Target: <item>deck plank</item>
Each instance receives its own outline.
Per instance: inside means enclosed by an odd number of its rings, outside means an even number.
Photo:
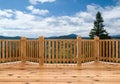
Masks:
[[[29,64],[23,65],[19,63],[15,64],[15,63],[11,64],[0,64],[0,84],[34,84],[119,84],[120,80],[120,64],[101,63],[85,63],[80,66],[82,67],[77,67],[77,66],[73,64],[73,65],[52,64],[50,65],[45,64],[43,67],[41,67],[37,64]]]

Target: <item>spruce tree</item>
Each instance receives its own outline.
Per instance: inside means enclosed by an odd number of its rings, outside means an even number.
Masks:
[[[94,25],[93,30],[92,28],[89,34],[90,38],[95,38],[93,37],[97,36],[101,39],[109,39],[110,38],[109,34],[104,28],[103,22],[105,21],[103,19],[100,12],[98,11],[96,15],[96,20],[94,21]]]

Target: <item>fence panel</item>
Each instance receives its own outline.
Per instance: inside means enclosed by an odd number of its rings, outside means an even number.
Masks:
[[[20,40],[0,40],[0,63],[12,62],[16,61],[20,61],[21,59],[21,45]]]
[[[34,62],[38,63],[39,61],[39,57],[40,59],[39,54],[39,41],[37,40],[27,40],[26,43],[26,61]]]
[[[99,54],[100,57],[100,61],[109,62],[116,62],[116,63],[120,62],[120,40],[116,40],[118,39],[114,40],[100,40],[99,45],[100,46],[99,50],[100,56]]]
[[[95,57],[94,59],[94,40],[82,40],[81,53],[81,59],[82,63],[87,62],[89,62],[94,61]]]
[[[44,39],[43,37],[40,38],[36,40],[25,40],[25,50],[22,51],[27,53],[24,53],[25,57],[25,60],[28,61],[37,63],[42,62],[41,64],[44,63],[78,63],[78,54],[80,55],[80,59],[79,59],[81,63],[89,62],[94,61],[96,60],[96,56],[99,56],[99,61],[107,62],[111,62],[120,63],[120,40],[118,39],[100,40],[99,39],[97,40],[82,39],[80,38],[78,42],[78,39]],[[23,58],[21,53],[22,49],[22,40],[0,40],[0,63],[12,62],[21,61],[22,61],[22,57]],[[96,44],[98,45],[96,49]],[[78,44],[78,43],[80,43],[79,47]],[[77,52],[81,51],[80,52],[80,53]],[[96,53],[97,50],[97,55]],[[41,61],[43,60],[44,62]],[[42,45],[41,43],[42,41]],[[42,49],[43,47],[43,51]],[[96,42],[98,43],[95,43]]]
[[[76,52],[77,48],[76,40],[72,39],[64,39],[66,40],[62,39],[46,39],[44,44],[45,44],[44,47],[45,45],[45,49],[44,52],[45,50],[44,62],[47,63],[77,63],[77,54],[76,56],[77,50]]]

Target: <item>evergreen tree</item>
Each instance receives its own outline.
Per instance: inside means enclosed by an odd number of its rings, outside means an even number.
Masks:
[[[110,37],[106,30],[105,31],[103,23],[104,21],[102,17],[100,12],[97,12],[96,16],[96,20],[94,21],[94,25],[93,30],[92,28],[89,34],[90,38],[95,38],[93,37],[97,36],[101,39],[109,39]]]

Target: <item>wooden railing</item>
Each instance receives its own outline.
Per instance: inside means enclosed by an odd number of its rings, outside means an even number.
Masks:
[[[99,48],[99,59],[100,61],[111,62],[119,62],[120,64],[120,40],[116,40],[118,39],[114,40],[100,40],[99,43],[100,43]]]
[[[45,40],[45,47],[44,51],[45,49],[45,54],[44,59],[45,63],[77,63],[77,41],[72,39],[68,39],[62,40],[64,39],[59,40],[57,39],[51,40],[53,39],[49,39]]]
[[[94,40],[82,40],[82,42],[81,49],[82,47],[81,52],[82,52],[81,55],[81,62],[84,62],[82,63],[87,62],[94,61],[95,60],[94,53],[95,49],[94,48]]]
[[[20,61],[21,59],[21,44],[20,40],[0,40],[0,63],[9,62]]]
[[[72,63],[74,64],[81,65],[81,63],[89,62],[93,61],[97,62],[100,61],[107,62],[111,62],[120,63],[120,40],[116,39],[116,40],[111,39],[107,40],[100,40],[99,37],[94,37],[96,38],[92,40],[90,39],[83,39],[79,36],[78,35],[77,39],[45,39],[43,38],[45,37],[41,36],[37,39],[33,40],[29,40],[24,37],[21,38],[21,40],[0,40],[0,63],[12,62],[21,61],[23,64],[27,62],[26,61],[38,63],[41,65],[42,65],[45,63],[52,63],[50,64],[59,63],[68,64]]]
[[[27,40],[26,43],[26,60],[28,61],[35,62],[39,62],[39,57],[40,59],[39,54],[39,41],[37,40]]]

